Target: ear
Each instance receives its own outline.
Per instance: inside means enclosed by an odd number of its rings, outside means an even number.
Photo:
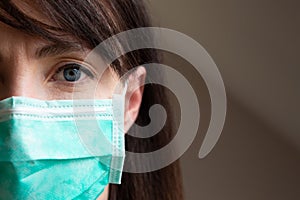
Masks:
[[[128,78],[127,84],[127,88],[125,106],[124,127],[125,133],[127,133],[130,128],[134,123],[138,116],[139,111],[142,100],[146,75],[146,69],[142,66],[140,66],[131,73]]]

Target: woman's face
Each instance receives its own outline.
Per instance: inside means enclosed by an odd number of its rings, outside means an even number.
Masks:
[[[25,34],[0,22],[0,100],[13,96],[19,96],[28,97],[45,100],[81,98],[88,97],[93,93],[94,97],[100,99],[107,98],[111,98],[115,86],[118,82],[118,76],[109,68],[101,75],[97,69],[92,64],[83,62],[90,50],[75,47],[53,46],[44,41]],[[103,200],[108,199],[108,185],[105,190],[98,199]]]
[[[0,100],[13,96],[19,96],[28,97],[45,100],[62,99],[71,99],[77,97],[91,94],[89,90],[93,90],[94,97],[99,99],[111,97],[114,88],[118,81],[117,75],[111,70],[106,70],[100,80],[98,72],[92,65],[83,62],[89,50],[70,49],[59,47],[50,46],[45,42],[36,38],[31,37],[17,30],[0,23]],[[99,198],[101,200],[108,199],[108,186]],[[100,86],[95,90],[96,85]]]
[[[119,78],[115,71],[102,64],[102,66],[96,66],[92,63],[85,61],[87,55],[90,53],[91,49],[86,49],[76,43],[70,43],[70,45],[52,44],[36,37],[31,36],[0,22],[0,100],[14,96],[18,96],[27,97],[44,100],[56,100],[80,98],[89,98],[104,99],[111,98],[115,88],[119,82]],[[134,122],[137,117],[142,99],[143,87],[139,87],[145,82],[146,70],[142,67],[138,67],[128,78],[128,86],[126,95],[126,99],[124,126],[125,132],[127,132]],[[45,18],[27,4],[22,4],[27,1],[15,1],[19,8],[32,17],[49,24]],[[98,199],[103,200],[108,200],[108,185]]]

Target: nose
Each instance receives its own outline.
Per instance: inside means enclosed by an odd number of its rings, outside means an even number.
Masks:
[[[36,73],[30,71],[28,67],[24,66],[25,67],[10,67],[11,70],[10,70],[6,73],[1,74],[0,83],[0,98],[1,100],[14,96],[19,96],[33,98],[41,98],[41,93],[39,88],[41,84],[37,81]]]

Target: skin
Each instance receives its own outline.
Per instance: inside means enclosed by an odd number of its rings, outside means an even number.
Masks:
[[[90,98],[92,93],[93,97],[99,99],[111,98],[116,85],[117,85],[120,77],[109,67],[102,75],[99,71],[92,63],[85,63],[84,61],[91,49],[74,50],[56,55],[52,55],[41,57],[36,57],[36,52],[40,49],[49,44],[46,41],[27,35],[0,22],[0,100],[14,96],[18,96],[29,97],[44,100],[73,99],[78,97],[85,98]],[[145,80],[146,72],[143,67],[139,67],[128,77],[128,88],[126,94],[125,119],[125,133],[130,128],[137,117],[142,98],[143,90],[142,86]],[[79,80],[75,82],[70,82],[65,79],[63,71],[70,64],[74,63],[85,68],[88,73],[82,72]],[[98,200],[107,200],[109,184],[98,198]],[[35,10],[34,15],[39,19],[41,16]],[[25,10],[30,8],[19,4]],[[23,1],[16,1],[17,3]],[[93,77],[88,74],[91,73]]]

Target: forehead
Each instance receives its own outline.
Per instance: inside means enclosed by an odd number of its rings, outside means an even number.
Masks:
[[[43,16],[43,12],[39,11],[36,4],[33,2],[37,2],[40,0],[27,0],[23,1],[19,0],[12,0],[16,5],[17,9],[20,9],[27,17],[32,18],[37,21],[47,25],[44,26],[34,22],[27,27],[29,27],[27,30],[26,23],[22,23],[23,30],[20,28],[16,29],[9,26],[1,22],[0,23],[0,55],[3,54],[10,57],[14,54],[18,52],[23,54],[25,49],[27,56],[32,56],[36,55],[37,49],[42,49],[41,53],[37,53],[39,55],[43,57],[55,54],[70,53],[79,53],[83,55],[87,55],[93,49],[93,45],[91,45],[91,41],[88,36],[87,39],[83,39],[79,36],[78,36],[76,31],[70,31],[67,27],[66,30],[58,24],[56,24],[49,19],[49,17]],[[42,48],[51,45],[56,45],[55,48]],[[27,20],[22,17],[23,22]],[[11,17],[16,18],[15,14]],[[34,35],[29,35],[28,33],[32,33]],[[97,53],[97,56],[100,56],[100,53]],[[14,25],[17,24],[13,22]],[[55,34],[50,34],[53,32]],[[38,32],[35,28],[37,28]]]
[[[11,43],[15,44],[13,45],[21,44],[26,47],[28,43],[32,45],[29,45],[33,47],[39,44],[46,43],[46,41],[44,41],[36,36],[35,37],[31,36],[21,29],[16,29],[2,22],[0,22],[0,39],[1,45],[6,44],[5,46],[7,46]],[[50,25],[52,25],[51,20],[44,15],[43,14],[38,8],[37,3],[36,5],[35,0],[12,0],[12,3],[22,12],[28,17],[40,22]],[[19,14],[19,13],[15,11],[15,15],[11,17],[9,15],[7,19],[11,19],[13,24],[18,24],[17,20],[12,18],[17,18]],[[4,15],[5,17],[5,12]]]
[[[33,42],[31,41],[38,39],[31,36],[20,30],[14,28],[8,25],[3,23],[4,22],[0,22],[0,41],[3,42],[8,42],[8,40],[15,40],[15,42],[23,41],[24,42]]]
[[[0,55],[2,59],[5,58],[9,58],[26,53],[27,55],[31,54],[32,56],[34,53],[34,49],[38,48],[38,46],[43,44],[44,42],[43,41],[33,37],[9,26],[0,22]]]
[[[38,36],[39,35],[34,36],[30,35],[21,29],[17,29],[10,26],[0,21],[0,54],[1,58],[6,57],[13,57],[13,55],[22,54],[26,54],[31,57],[35,56],[36,58],[48,56],[53,56],[54,54],[58,54],[70,52],[82,52],[86,54],[89,50],[83,46],[82,47],[82,42],[76,41],[72,36],[68,35],[61,37],[59,42],[59,40],[55,43],[47,41],[43,38]],[[46,23],[47,19],[37,12],[30,12],[36,10],[26,4],[18,2],[20,7],[24,13],[30,17],[43,22],[41,23]],[[47,24],[52,26],[49,21]]]

